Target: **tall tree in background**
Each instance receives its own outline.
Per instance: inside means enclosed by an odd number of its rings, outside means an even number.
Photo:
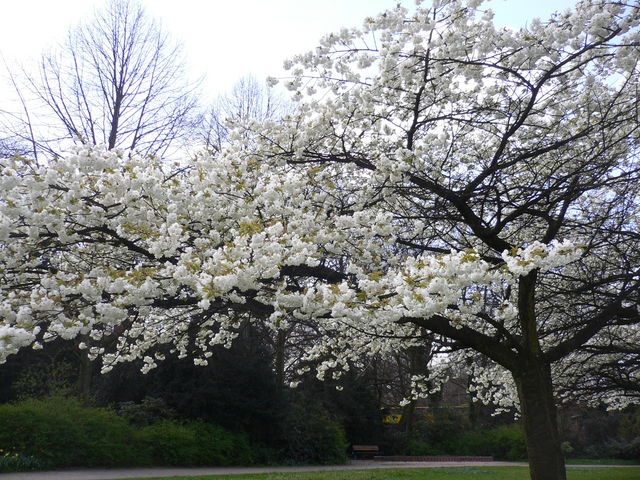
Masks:
[[[111,0],[89,21],[69,30],[65,41],[59,48],[42,56],[35,75],[24,74],[23,79],[15,71],[8,74],[19,101],[20,111],[4,113],[2,120],[7,137],[0,145],[1,156],[10,156],[16,153],[38,160],[39,155],[62,156],[71,142],[105,145],[108,149],[119,148],[137,151],[142,154],[167,155],[183,145],[191,133],[197,106],[196,86],[187,80],[180,45],[173,42],[157,21],[150,17],[137,0]],[[79,357],[79,393],[84,400],[88,399],[95,368],[83,351]]]
[[[246,75],[236,82],[231,91],[218,96],[201,116],[198,128],[194,129],[195,147],[204,148],[213,153],[219,153],[232,141],[231,132],[236,132],[236,142],[239,134],[243,138],[246,146],[252,145],[249,139],[252,124],[268,121],[282,121],[287,114],[294,112],[294,105],[283,94],[279,93],[251,75]],[[300,344],[308,345],[313,334],[312,329],[306,328],[291,318],[292,321],[288,328],[282,328],[274,332],[271,328],[262,330],[266,342],[272,345],[274,352],[274,364],[278,389],[284,387],[288,367],[293,363],[288,360],[288,354],[299,357]]]
[[[29,144],[14,137],[9,136],[7,137],[0,137],[0,158],[4,158],[9,157],[16,155],[29,155],[31,152]]]
[[[267,120],[277,120],[292,112],[293,106],[284,96],[258,81],[255,77],[248,75],[241,78],[234,86],[230,92],[220,95],[203,115],[198,129],[194,131],[199,146],[203,146],[212,152],[220,152],[229,141],[229,132],[240,124],[246,124],[252,122],[261,122]]]
[[[13,73],[11,78],[22,105],[23,115],[4,116],[4,124],[15,134],[36,145],[35,153],[61,154],[65,139],[83,143],[104,144],[109,150],[116,147],[135,150],[145,154],[163,155],[175,148],[191,129],[191,117],[196,106],[195,85],[187,80],[180,46],[172,42],[168,35],[154,19],[150,17],[136,0],[110,0],[104,8],[97,11],[93,19],[70,30],[65,41],[59,49],[42,56],[37,75],[26,74],[25,86],[21,86]]]

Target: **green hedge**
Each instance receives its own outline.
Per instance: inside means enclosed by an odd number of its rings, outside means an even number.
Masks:
[[[181,422],[174,420],[164,420],[142,428],[140,432],[140,440],[152,453],[153,464],[182,466],[246,464],[253,463],[252,449],[247,438],[243,435],[231,433],[219,426],[201,421]]]
[[[499,460],[522,460],[527,458],[526,444],[523,431],[519,424],[504,425],[486,429],[456,432],[449,432],[445,435],[414,437],[407,442],[405,453],[409,455],[469,455],[473,456],[482,455],[491,456]]]
[[[17,403],[0,405],[0,448],[17,453],[21,456],[40,459],[56,467],[87,466],[108,466],[142,464],[148,464],[150,459],[149,452],[141,448],[135,437],[135,430],[123,419],[110,410],[95,408],[85,408],[79,402],[65,398],[49,398],[41,400],[30,399]]]
[[[487,429],[466,432],[457,436],[456,440],[459,451],[466,455],[489,455],[500,460],[523,460],[527,458],[526,443],[522,427],[518,424],[502,425]]]
[[[48,398],[40,400],[31,399],[16,403],[0,405],[0,449],[3,453],[0,463],[0,471],[10,471],[49,468],[108,466],[186,465],[215,465],[248,464],[253,462],[252,448],[244,435],[229,432],[218,426],[199,421],[181,422],[174,420],[164,420],[142,428],[135,427],[109,409],[84,407],[77,401],[67,398]]]
[[[51,462],[40,458],[22,454],[14,450],[8,450],[0,449],[0,473],[7,472],[17,472],[35,470],[44,470],[51,467]]]
[[[322,406],[310,403],[305,406],[295,403],[290,404],[283,426],[284,434],[284,444],[277,455],[283,463],[306,464],[336,464],[345,463],[348,444],[342,425],[330,416]]]

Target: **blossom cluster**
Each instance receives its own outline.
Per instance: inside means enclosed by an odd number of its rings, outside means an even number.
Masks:
[[[229,345],[243,313],[263,309],[274,328],[283,328],[291,318],[315,320],[324,333],[322,341],[308,349],[307,360],[327,359],[318,366],[318,376],[345,368],[362,356],[410,346],[410,341],[379,340],[385,336],[411,337],[416,327],[402,319],[445,315],[456,326],[470,325],[491,332],[491,325],[479,326],[476,314],[486,306],[474,292],[483,286],[501,291],[532,268],[547,269],[575,260],[577,249],[567,242],[545,246],[537,244],[518,250],[515,256],[504,252],[504,268],[489,263],[472,249],[440,255],[403,256],[394,251],[393,218],[381,208],[329,215],[328,211],[340,209],[326,187],[327,172],[273,166],[242,152],[221,159],[202,155],[190,167],[174,172],[161,163],[85,146],[74,155],[33,171],[18,161],[6,162],[1,183],[7,193],[2,203],[3,246],[2,253],[2,358],[24,346],[56,338],[86,337],[80,347],[103,359],[106,371],[119,361],[142,359],[145,371],[156,366],[157,357],[150,353],[154,345],[168,343],[182,356],[187,356],[187,331],[194,322],[199,325],[197,363],[206,362],[211,345]],[[294,289],[284,273],[288,267],[315,268],[332,260],[347,259],[343,281],[309,283],[302,289]],[[118,350],[108,353],[96,342],[113,333],[120,334]],[[514,307],[506,300],[499,311],[504,321],[515,319]]]

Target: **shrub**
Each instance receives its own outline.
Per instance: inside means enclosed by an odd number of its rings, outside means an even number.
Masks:
[[[404,431],[400,425],[391,425],[386,437],[385,452],[392,452],[396,454],[417,455],[452,455],[461,454],[458,439],[460,432],[468,431],[469,425],[468,419],[464,416],[444,408],[434,408],[427,414],[415,414],[415,419],[410,432]]]
[[[418,416],[419,420],[415,422],[413,426],[412,437],[422,439],[431,444],[440,444],[446,447],[449,440],[457,436],[460,432],[468,430],[469,426],[468,419],[464,416],[445,408],[436,408],[426,417]]]
[[[610,438],[600,444],[589,445],[585,450],[586,455],[590,458],[605,459],[615,459],[636,460],[640,460],[640,436],[629,440],[622,438]]]
[[[163,399],[152,397],[145,397],[138,403],[130,401],[119,403],[117,412],[119,416],[125,419],[131,424],[137,426],[144,426],[152,424],[168,418],[174,418],[176,414],[166,403]]]
[[[341,425],[329,416],[327,412],[319,405],[307,408],[297,403],[291,403],[284,427],[284,445],[280,452],[280,456],[286,461],[292,463],[323,464],[337,464],[346,462],[346,450],[348,445],[344,431]]]
[[[451,451],[447,451],[445,447],[441,444],[437,443],[430,443],[414,439],[412,439],[407,442],[405,449],[407,455],[414,455],[419,456],[428,455],[443,455],[452,454]]]
[[[492,456],[497,459],[504,460],[521,460],[527,458],[526,445],[523,431],[520,425],[516,424],[498,426],[490,428],[474,430],[462,430],[452,431],[452,421],[448,421],[440,428],[439,422],[434,422],[430,425],[425,424],[414,430],[412,437],[408,440],[399,454],[416,455],[470,455],[474,456],[481,455]]]
[[[14,472],[34,470],[42,470],[47,468],[50,466],[50,462],[31,456],[22,454],[14,450],[5,450],[0,448],[0,473],[7,472]]]
[[[253,463],[251,447],[246,437],[240,434],[232,433],[216,425],[200,421],[181,422],[176,420],[164,420],[143,428],[140,433],[142,442],[151,450],[154,463],[159,464],[181,466],[216,465],[244,464]]]
[[[620,423],[619,431],[619,435],[628,438],[636,438],[640,437],[640,407],[636,407],[634,410],[624,413]]]
[[[74,380],[77,375],[76,370],[70,362],[62,360],[56,363],[51,364],[39,362],[27,366],[22,369],[16,379],[13,383],[12,388],[17,395],[17,399],[40,398],[45,398],[49,396],[63,396],[70,395],[77,387]]]
[[[40,459],[57,467],[135,465],[148,464],[150,459],[148,451],[137,449],[134,429],[124,420],[108,409],[88,408],[84,407],[77,401],[66,398],[52,397],[40,400],[32,399],[17,403],[0,405],[0,448],[11,449],[25,456]]]
[[[171,465],[214,465],[247,464],[253,462],[252,449],[246,436],[229,432],[219,426],[201,421],[179,422],[175,420],[163,420],[138,429],[108,409],[83,407],[78,401],[67,398],[49,398],[41,400],[28,400],[17,403],[0,405],[0,446],[7,455],[0,462],[0,471],[12,471],[51,467],[71,467],[149,465],[153,463]],[[135,420],[140,420],[141,416],[135,415]]]
[[[629,440],[624,439],[612,440],[611,442],[612,458],[631,460],[640,460],[640,437],[636,437]]]
[[[513,460],[521,460],[527,458],[526,443],[523,430],[521,426],[516,424],[495,427],[487,431],[487,440],[493,451],[492,455],[498,459]]]
[[[455,441],[457,448],[457,453],[464,455],[489,455],[500,460],[521,460],[527,458],[526,444],[522,427],[518,424],[497,426],[487,429],[464,432],[456,436]]]

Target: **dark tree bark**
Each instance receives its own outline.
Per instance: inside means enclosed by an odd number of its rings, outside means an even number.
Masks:
[[[561,451],[556,409],[550,369],[547,363],[539,357],[533,357],[523,362],[517,371],[512,373],[517,386],[529,460],[530,470],[532,480],[566,480],[566,472],[563,455]]]
[[[282,392],[285,382],[285,370],[286,348],[287,332],[283,329],[279,329],[276,335],[275,344],[275,362],[276,384],[276,388],[278,392]]]

